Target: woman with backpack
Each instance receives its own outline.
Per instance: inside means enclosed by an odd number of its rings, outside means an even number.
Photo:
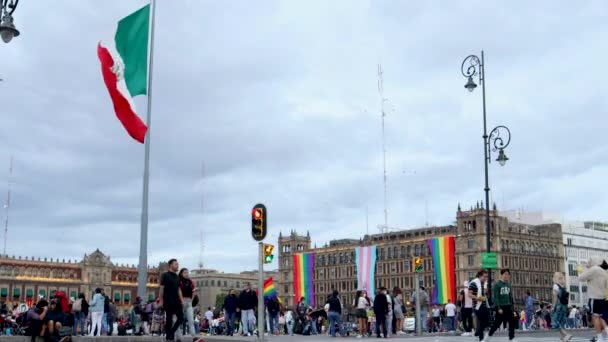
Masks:
[[[569,294],[565,287],[565,275],[561,272],[555,272],[553,276],[553,289],[552,287],[553,299],[552,304],[553,310],[551,319],[553,328],[560,330],[560,341],[568,341],[573,337],[565,331],[568,314],[568,306]]]
[[[72,305],[72,311],[74,315],[73,336],[85,336],[87,332],[86,329],[86,321],[88,314],[89,305],[85,298],[84,293],[80,293],[77,298]],[[78,328],[80,325],[80,333],[78,333]]]

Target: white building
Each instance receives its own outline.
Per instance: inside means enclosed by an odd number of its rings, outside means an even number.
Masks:
[[[595,222],[587,221],[583,222],[577,221],[566,221],[558,215],[550,214],[539,212],[526,212],[521,209],[516,211],[508,211],[499,213],[510,221],[531,224],[562,223],[562,229],[564,248],[566,279],[570,294],[570,304],[580,307],[588,303],[587,288],[585,283],[579,281],[576,266],[582,262],[586,262],[592,257],[601,257],[608,261],[608,223]]]
[[[579,281],[576,266],[583,261],[587,261],[592,257],[600,257],[608,261],[608,223],[592,222],[576,222],[567,224],[562,227],[565,251],[566,275],[567,283],[569,287],[571,295],[571,304],[579,306],[586,305],[588,302],[586,283]]]

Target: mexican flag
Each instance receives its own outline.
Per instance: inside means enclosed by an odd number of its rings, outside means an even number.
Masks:
[[[143,144],[147,130],[147,126],[137,114],[133,101],[134,96],[147,94],[148,43],[149,29],[150,5],[147,5],[119,21],[113,42],[98,42],[97,52],[101,65],[101,70],[104,81],[112,100],[114,109],[117,117],[130,136],[139,142]]]

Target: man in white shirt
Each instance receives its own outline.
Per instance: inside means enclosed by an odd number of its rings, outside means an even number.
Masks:
[[[452,303],[451,299],[448,299],[448,304],[445,305],[446,318],[446,322],[447,328],[450,332],[454,332],[455,330],[455,326],[456,306]]]
[[[208,309],[205,313],[205,319],[207,322],[209,329],[209,335],[213,335],[212,333],[213,329],[212,324],[213,326],[213,312],[211,307],[208,307]]]

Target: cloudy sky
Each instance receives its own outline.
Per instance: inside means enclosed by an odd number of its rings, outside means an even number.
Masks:
[[[504,168],[493,162],[490,167],[492,197],[500,209],[545,210],[572,219],[608,221],[607,162],[608,103],[607,68],[608,3],[600,0],[579,2],[557,1],[464,2],[363,0],[335,1],[157,1],[151,149],[149,264],[175,256],[195,268],[201,255],[200,236],[204,235],[204,266],[233,272],[256,267],[256,246],[250,236],[250,208],[259,201],[269,207],[269,241],[276,241],[279,231],[309,231],[317,245],[337,237],[358,237],[366,233],[366,207],[369,213],[369,233],[375,233],[383,219],[382,144],[376,69],[379,62],[384,68],[389,226],[402,229],[453,222],[459,201],[466,208],[483,198],[482,91],[466,92],[460,69],[464,57],[486,51],[488,126],[503,124],[511,128],[513,139],[506,152],[510,159]],[[118,262],[137,263],[144,148],[128,136],[116,119],[100,74],[96,42],[113,36],[117,20],[142,6],[146,1],[53,1],[21,1],[14,15],[21,36],[0,47],[0,100],[2,104],[0,119],[0,190],[7,188],[10,155],[15,156],[7,253],[31,256],[77,258],[98,248]],[[137,99],[139,112],[145,117],[145,98]]]

